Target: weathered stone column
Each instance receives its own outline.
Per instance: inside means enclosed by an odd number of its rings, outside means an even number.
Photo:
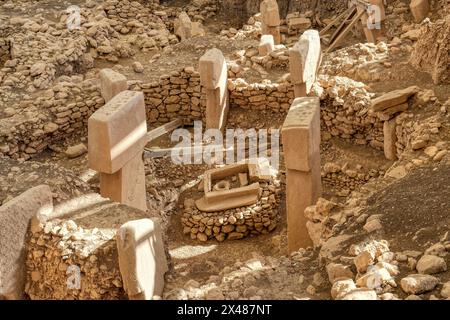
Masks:
[[[295,99],[289,111],[282,128],[282,138],[286,169],[286,201],[288,237],[288,248],[290,252],[313,245],[309,235],[306,226],[307,219],[304,214],[304,210],[309,206],[315,204],[321,194],[320,151],[320,102],[318,97],[304,97]]]
[[[411,0],[410,7],[410,9],[416,23],[419,23],[423,21],[427,16],[430,10],[429,0]]]
[[[130,221],[121,226],[117,233],[116,243],[117,243],[120,272],[123,280],[124,288],[130,300],[151,300],[155,296],[161,297],[164,289],[164,275],[168,270],[167,262],[159,219],[155,218],[145,219]]]
[[[229,97],[227,85],[228,75],[228,70],[225,58],[220,50],[216,48],[209,50],[200,58],[199,65],[199,69],[201,84],[206,89],[206,129],[211,129],[213,128],[223,130],[225,129],[228,114],[229,104]]]
[[[291,81],[294,86],[294,94],[296,98],[301,97],[305,97],[310,91],[314,82],[316,81],[317,72],[321,62],[321,48],[319,32],[316,30],[307,30],[302,35],[298,41],[289,52],[290,72]]]
[[[100,78],[100,84],[102,97],[103,97],[106,103],[119,93],[123,91],[128,89],[127,80],[125,76],[111,69],[102,69],[99,74]]]
[[[281,44],[280,23],[281,23],[280,19],[279,8],[276,0],[264,0],[260,6],[260,10],[262,17],[262,31],[263,35],[266,34],[272,35],[276,44]]]
[[[18,300],[23,299],[26,279],[26,260],[27,252],[26,248],[28,239],[27,234],[29,231],[34,217],[46,216],[50,215],[53,210],[53,199],[50,187],[46,185],[41,185],[30,189],[0,206],[0,300]]]
[[[106,105],[99,109],[88,119],[88,136],[89,164],[90,168],[100,172],[100,191],[102,196],[144,211],[147,209],[146,202],[145,175],[142,154],[147,141],[146,137],[147,133],[144,98],[143,92],[123,91],[110,100]]]

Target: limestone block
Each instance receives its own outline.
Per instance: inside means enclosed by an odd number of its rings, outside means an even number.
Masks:
[[[320,100],[316,97],[295,98],[282,127],[282,139],[286,168],[303,171],[310,171],[315,165],[314,161],[320,161]]]
[[[281,21],[280,20],[279,8],[276,0],[265,0],[261,2],[260,9],[263,24],[267,26],[272,27],[279,26]]]
[[[383,128],[384,138],[384,151],[385,157],[389,160],[396,160],[397,158],[397,154],[396,156],[397,150],[396,143],[397,141],[396,128],[396,120],[395,118],[384,122]]]
[[[100,192],[103,197],[108,198],[114,201],[145,211],[147,210],[146,198],[145,175],[145,169],[142,157],[142,152],[136,155],[133,159],[129,161],[118,171],[112,174],[100,173]]]
[[[51,189],[46,185],[41,185],[30,189],[0,207],[0,300],[6,299],[11,300],[23,298],[24,286],[26,274],[25,266],[27,243],[27,233],[31,221],[34,216],[46,216],[50,214],[53,209],[53,201]]]
[[[100,80],[101,92],[103,99],[104,97],[105,102],[109,102],[114,96],[123,91],[128,89],[127,80],[125,76],[111,69],[106,69],[101,70],[99,74],[100,76]]]
[[[319,34],[317,30],[307,30],[302,35],[299,40],[289,52],[290,58],[290,64],[291,82],[294,84],[306,83],[306,92],[309,93],[314,82],[315,82],[317,73],[321,62],[321,47]]]
[[[214,48],[209,50],[200,58],[199,65],[199,71],[200,75],[201,85],[207,89],[213,90],[220,86],[223,82],[227,83],[227,68],[225,58],[222,53],[219,49]]]
[[[190,18],[187,14],[187,13],[183,11],[179,15],[177,19],[175,19],[174,24],[174,28],[175,34],[181,38],[181,40],[184,40],[192,37],[192,23]]]
[[[266,35],[262,35],[259,46],[259,55],[261,56],[265,56],[269,54],[273,51],[274,51],[275,47],[274,39],[273,35],[269,35],[265,34]]]
[[[125,291],[128,295],[129,299],[138,300],[151,300],[155,296],[162,296],[164,285],[164,274],[168,271],[168,267],[164,247],[159,219],[155,218],[130,221],[121,226],[117,233],[116,239],[118,251],[119,265]]]
[[[421,22],[426,18],[428,14],[430,9],[429,2],[428,0],[411,0],[410,7],[410,9],[416,23],[420,23]]]
[[[147,142],[146,136],[147,132],[144,98],[143,92],[123,91],[117,95],[104,106],[96,111],[88,120],[88,155],[90,168],[99,172],[113,174],[123,167],[126,163],[142,152]]]
[[[372,110],[376,112],[385,110],[398,105],[405,103],[408,99],[419,91],[419,87],[415,86],[412,86],[404,89],[395,90],[385,94],[372,100]]]

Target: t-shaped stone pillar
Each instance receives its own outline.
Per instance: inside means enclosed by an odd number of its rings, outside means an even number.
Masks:
[[[313,84],[316,80],[316,76],[321,62],[321,46],[319,32],[316,30],[307,30],[302,35],[299,40],[289,52],[290,72],[291,81],[294,86],[294,93],[295,97],[305,97],[310,91]]]
[[[320,102],[318,97],[304,97],[295,99],[289,111],[282,128],[282,138],[286,169],[286,179],[287,183],[286,187],[288,239],[288,248],[290,253],[301,248],[305,248],[312,245],[312,241],[308,234],[304,212],[307,207],[316,203],[320,195],[321,191],[320,154]]]
[[[199,69],[201,84],[206,89],[206,129],[211,129],[213,128],[223,130],[225,129],[228,114],[229,104],[229,97],[227,85],[228,71],[225,59],[221,51],[215,48],[209,50],[200,58],[199,65]]]
[[[279,8],[276,0],[264,0],[260,6],[260,10],[262,17],[262,31],[263,35],[266,34],[272,35],[274,38],[275,44],[280,44],[281,42],[280,25],[281,21],[280,20]]]
[[[145,176],[144,165],[142,158],[142,154],[147,141],[147,130],[144,99],[143,92],[123,91],[111,99],[106,105],[99,109],[88,119],[88,136],[89,164],[90,168],[100,172],[100,191],[102,196],[138,209],[147,210],[146,201]]]

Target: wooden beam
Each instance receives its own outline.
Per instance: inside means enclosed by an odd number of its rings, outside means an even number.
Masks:
[[[150,131],[147,134],[147,142],[150,142],[155,139],[167,133],[176,129],[182,125],[183,123],[181,119],[177,119],[175,120],[170,122]]]
[[[319,35],[322,36],[330,29],[340,21],[344,16],[348,15],[353,8],[351,7],[342,13],[325,27],[325,28],[320,31]]]
[[[336,39],[331,45],[331,46],[327,48],[326,53],[330,52],[347,34],[351,29],[360,19],[365,13],[365,11],[361,11],[360,13],[356,15],[350,23],[340,34]]]
[[[338,37],[350,19],[357,13],[357,9],[356,6],[352,6],[354,7],[351,7],[348,13],[343,21],[338,27],[335,31],[331,36],[329,40],[329,42],[331,45],[334,41],[336,37]]]

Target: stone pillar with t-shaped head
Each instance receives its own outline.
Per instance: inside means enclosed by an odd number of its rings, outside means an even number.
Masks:
[[[199,65],[199,69],[201,84],[206,89],[206,129],[219,129],[223,131],[225,128],[228,114],[229,104],[229,96],[227,84],[228,76],[228,70],[225,58],[220,50],[215,48],[209,50],[200,58]]]
[[[310,91],[314,82],[316,81],[316,77],[321,61],[321,48],[319,32],[316,30],[307,30],[302,35],[298,41],[289,52],[290,72],[291,81],[294,86],[294,94],[296,98],[301,97],[305,97]]]
[[[286,171],[286,200],[288,239],[288,248],[290,253],[301,248],[305,248],[313,244],[308,232],[306,225],[307,220],[304,214],[304,210],[309,206],[315,204],[319,197],[321,192],[320,141],[320,101],[318,97],[304,97],[295,99],[289,111],[282,128],[282,137]]]
[[[260,5],[260,10],[262,18],[262,35],[267,34],[272,35],[276,44],[280,44],[281,42],[280,26],[281,22],[280,19],[279,8],[276,0],[263,0]]]
[[[102,196],[117,202],[122,203],[141,210],[147,211],[145,181],[145,172],[142,154],[147,141],[147,130],[144,99],[143,93],[126,90],[116,95],[104,106],[96,111],[88,120],[88,136],[89,164],[90,168],[100,172],[100,192]]]

